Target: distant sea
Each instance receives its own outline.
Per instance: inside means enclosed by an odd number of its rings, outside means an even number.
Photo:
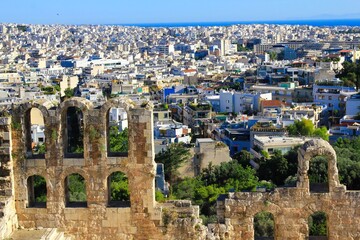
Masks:
[[[269,21],[241,21],[219,22],[194,22],[172,23],[145,23],[123,24],[107,24],[110,25],[132,26],[145,27],[188,27],[205,26],[203,27],[210,26],[228,26],[240,24],[267,24],[290,25],[299,25],[322,26],[360,26],[360,19],[322,19],[320,20],[281,20],[275,21],[277,20]]]

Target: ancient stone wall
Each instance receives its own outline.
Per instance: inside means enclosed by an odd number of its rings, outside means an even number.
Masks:
[[[327,217],[329,239],[360,239],[360,192],[347,190],[339,183],[335,152],[329,144],[322,140],[314,140],[306,143],[299,151],[298,184],[293,188],[278,188],[271,192],[251,192],[231,193],[218,199],[218,224],[204,226],[199,218],[199,207],[191,205],[190,201],[172,201],[161,204],[155,201],[154,183],[155,173],[152,116],[151,106],[137,106],[128,99],[120,98],[106,102],[103,106],[94,108],[86,99],[72,98],[64,102],[59,106],[54,106],[48,102],[30,102],[14,106],[12,110],[12,123],[10,128],[10,118],[0,119],[0,239],[9,236],[10,232],[19,225],[26,228],[58,228],[78,240],[87,239],[174,239],[178,240],[197,239],[201,240],[236,239],[254,239],[254,231],[253,222],[255,214],[261,211],[273,213],[275,224],[275,239],[286,240],[308,239],[308,218],[313,212],[324,211]],[[129,126],[129,150],[127,154],[113,156],[108,153],[107,129],[108,111],[111,107],[122,107],[128,112]],[[77,107],[83,112],[84,154],[68,156],[64,150],[66,134],[66,112],[69,107]],[[35,156],[28,155],[28,113],[31,108],[38,108],[44,117],[45,127],[46,154]],[[329,161],[329,193],[312,193],[309,189],[309,179],[307,173],[311,158],[317,155],[326,155]],[[130,205],[126,207],[110,207],[108,203],[109,192],[108,178],[114,171],[121,171],[128,176],[130,195]],[[85,206],[70,207],[66,203],[66,177],[74,173],[82,174],[86,184],[87,202]],[[45,207],[30,206],[28,178],[35,175],[45,177],[47,189],[47,201]]]
[[[155,171],[152,117],[152,109],[148,106],[137,106],[128,99],[117,99],[109,101],[99,108],[94,108],[91,103],[84,99],[78,98],[73,98],[63,102],[60,106],[56,107],[47,102],[31,102],[15,106],[13,110],[13,121],[17,127],[12,128],[14,182],[15,190],[16,210],[20,226],[27,228],[43,227],[48,228],[59,228],[76,239],[177,239],[170,234],[179,234],[175,231],[166,229],[176,228],[176,219],[168,218],[165,225],[163,210],[167,213],[174,212],[183,219],[192,219],[187,222],[188,232],[196,232],[195,225],[201,222],[198,218],[198,208],[190,205],[175,207],[174,203],[162,206],[155,201]],[[129,123],[129,150],[127,155],[108,157],[107,146],[107,120],[108,112],[111,107],[123,108],[127,111]],[[82,111],[84,135],[84,156],[66,156],[64,149],[66,133],[66,112],[69,107],[76,107]],[[43,158],[36,156],[28,157],[26,145],[26,128],[29,124],[28,113],[31,108],[38,108],[44,117],[45,127],[46,154]],[[128,177],[130,196],[130,207],[108,207],[108,178],[114,171],[121,171]],[[73,208],[66,205],[65,178],[74,173],[79,173],[85,180],[86,186],[87,202],[86,206]],[[47,198],[46,207],[29,207],[28,178],[35,175],[39,175],[45,178],[47,187]]]
[[[3,239],[11,234],[11,233],[18,225],[16,212],[15,207],[13,170],[12,162],[11,149],[11,118],[5,117],[0,117],[0,239]]]
[[[254,217],[259,212],[264,211],[272,213],[274,217],[275,227],[275,239],[284,240],[300,240],[307,239],[309,234],[308,223],[309,216],[316,212],[321,211],[325,213],[327,217],[328,239],[335,240],[340,240],[344,239],[351,240],[360,239],[360,191],[346,191],[346,187],[339,183],[335,152],[328,142],[319,139],[306,142],[303,147],[299,149],[298,166],[298,180],[297,187],[291,188],[278,188],[273,192],[247,192],[231,193],[224,199],[218,202],[218,215],[220,222],[224,223],[228,228],[233,230],[228,233],[231,239],[254,239],[254,229],[253,225]],[[329,192],[323,193],[316,193],[310,192],[308,173],[309,165],[311,158],[318,155],[326,156],[328,160],[329,182]]]

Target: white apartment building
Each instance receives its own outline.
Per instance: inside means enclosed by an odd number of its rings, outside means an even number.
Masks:
[[[334,79],[334,80],[322,83],[314,84],[313,87],[313,92],[314,102],[322,104],[327,105],[329,111],[336,110],[344,109],[347,98],[356,93],[354,87],[347,87],[341,86],[341,81],[337,79]]]
[[[346,104],[346,115],[357,115],[360,111],[360,94],[358,93],[353,95],[352,95],[347,99]]]
[[[237,113],[249,110],[253,110],[257,111],[259,110],[259,106],[260,98],[263,99],[268,100],[272,100],[272,94],[270,93],[249,93],[230,91],[225,90],[221,90],[220,93],[220,112],[233,112]]]
[[[126,128],[128,128],[128,123],[127,112],[124,110],[126,109],[118,108],[111,108],[109,111],[109,122],[110,126],[117,126],[119,127],[119,131],[123,131]]]

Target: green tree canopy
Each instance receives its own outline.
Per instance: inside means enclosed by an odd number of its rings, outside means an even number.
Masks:
[[[70,98],[74,96],[75,92],[74,89],[68,88],[67,87],[64,91],[65,96],[66,98]]]
[[[109,130],[110,134],[109,139],[109,148],[110,152],[114,152],[127,153],[128,151],[129,146],[128,135],[128,128],[126,128],[122,131],[119,131],[118,127],[116,126],[112,126]]]
[[[273,215],[271,213],[263,211],[264,212],[257,213],[254,218],[254,233],[255,237],[274,237],[274,225],[275,227]]]
[[[359,90],[360,84],[360,63],[358,62],[355,63],[346,61],[342,64],[343,68],[337,73],[339,74],[335,75],[345,82],[348,82],[355,86],[357,90]]]
[[[166,180],[170,182],[172,184],[174,181],[178,176],[178,169],[182,166],[184,162],[190,158],[190,152],[189,148],[186,147],[184,143],[171,143],[165,151],[159,152],[155,157],[155,162],[164,164],[164,168],[165,176]]]
[[[329,140],[329,135],[327,131],[326,127],[316,128],[315,127],[311,120],[303,118],[304,119],[299,120],[295,120],[294,124],[288,125],[287,129],[290,135],[303,136],[314,136],[319,137],[327,141]]]

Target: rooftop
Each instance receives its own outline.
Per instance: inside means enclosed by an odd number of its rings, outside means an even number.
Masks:
[[[255,141],[257,141],[263,145],[269,146],[276,145],[290,145],[292,146],[304,144],[305,142],[310,140],[314,138],[302,137],[297,137],[271,136],[261,136],[255,135],[254,137]]]

